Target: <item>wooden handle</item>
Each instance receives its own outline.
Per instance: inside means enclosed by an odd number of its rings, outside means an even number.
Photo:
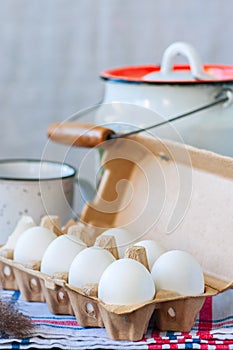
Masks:
[[[56,142],[73,146],[82,147],[93,147],[97,146],[107,140],[110,139],[111,135],[115,134],[113,130],[99,126],[84,123],[72,122],[63,122],[61,123],[55,123],[50,125],[47,131],[47,136],[52,140]]]

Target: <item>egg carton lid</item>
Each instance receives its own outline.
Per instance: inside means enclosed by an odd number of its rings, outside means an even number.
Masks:
[[[92,202],[85,202],[80,218],[82,222],[93,225],[99,233],[111,227],[121,227],[135,234],[135,241],[145,239],[153,239],[165,246],[166,249],[182,249],[193,255],[201,265],[206,277],[206,285],[218,292],[222,291],[232,286],[233,281],[232,254],[233,238],[232,229],[233,185],[233,158],[219,155],[209,151],[199,149],[183,144],[161,139],[143,134],[140,134],[105,142],[101,146],[104,150],[102,165],[105,170],[101,179],[96,196]]]

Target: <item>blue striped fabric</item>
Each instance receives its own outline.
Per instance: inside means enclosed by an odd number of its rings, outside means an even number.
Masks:
[[[216,298],[210,299],[208,304],[200,313],[193,328],[189,333],[174,332],[169,331],[165,332],[160,332],[152,326],[149,327],[145,336],[142,340],[136,342],[111,340],[108,336],[104,328],[84,328],[78,325],[74,316],[55,315],[50,312],[46,303],[27,302],[22,299],[19,291],[10,291],[2,290],[1,296],[8,299],[9,302],[14,304],[17,308],[25,314],[29,315],[36,326],[34,334],[30,339],[11,339],[7,337],[0,338],[0,349],[31,349],[29,348],[48,349],[57,348],[70,350],[99,349],[136,349],[149,349],[153,350],[162,349],[205,349],[209,350],[228,349],[233,349],[233,307],[227,301],[233,300],[233,290],[228,290],[225,298],[223,293]],[[209,312],[213,315],[213,319],[209,319]]]

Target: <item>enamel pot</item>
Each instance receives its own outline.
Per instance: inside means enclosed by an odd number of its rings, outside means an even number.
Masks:
[[[217,64],[202,64],[199,55],[191,45],[183,42],[176,42],[166,49],[162,58],[161,65],[152,65],[124,67],[106,70],[101,73],[101,77],[104,81],[104,95],[103,99],[104,113],[100,106],[96,115],[96,124],[124,125],[124,128],[133,129],[137,127],[145,127],[190,111],[200,110],[186,117],[151,130],[150,133],[159,137],[174,140],[227,155],[233,156],[233,107],[232,103],[233,77],[233,66],[229,66]],[[176,55],[181,55],[189,62],[186,64],[175,64]],[[228,96],[226,101],[214,105],[210,105],[222,95]],[[106,110],[106,106],[111,106],[110,110]],[[202,110],[202,106],[207,107]]]

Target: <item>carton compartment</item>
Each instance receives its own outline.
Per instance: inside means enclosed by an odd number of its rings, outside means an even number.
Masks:
[[[150,319],[155,309],[155,305],[151,304],[146,305],[134,311],[122,314],[118,314],[110,311],[106,309],[104,305],[100,303],[99,306],[100,312],[108,335],[111,339],[136,341],[142,339],[143,335],[146,333]]]
[[[41,276],[41,279],[45,282],[43,283],[42,284],[42,289],[45,300],[51,312],[55,314],[68,315],[74,315],[74,313],[73,308],[68,295],[65,285],[65,281],[51,278],[48,276]]]
[[[18,284],[15,276],[13,260],[0,256],[0,284],[2,289],[11,290],[19,290]]]
[[[171,331],[189,332],[195,322],[196,318],[204,303],[205,297],[199,297],[194,298],[190,298],[183,300],[176,300],[168,302],[161,303],[160,308],[155,311],[155,316],[154,318],[156,326],[159,330],[164,331],[170,330]]]
[[[85,295],[80,289],[74,287],[67,284],[66,287],[70,302],[74,311],[75,316],[79,324],[84,327],[105,327],[99,308],[99,303],[97,298]]]
[[[40,277],[40,273],[39,271],[35,271],[15,262],[14,265],[14,271],[17,283],[21,294],[23,299],[30,302],[46,302],[45,297],[43,292],[43,288],[42,286],[44,282]]]

